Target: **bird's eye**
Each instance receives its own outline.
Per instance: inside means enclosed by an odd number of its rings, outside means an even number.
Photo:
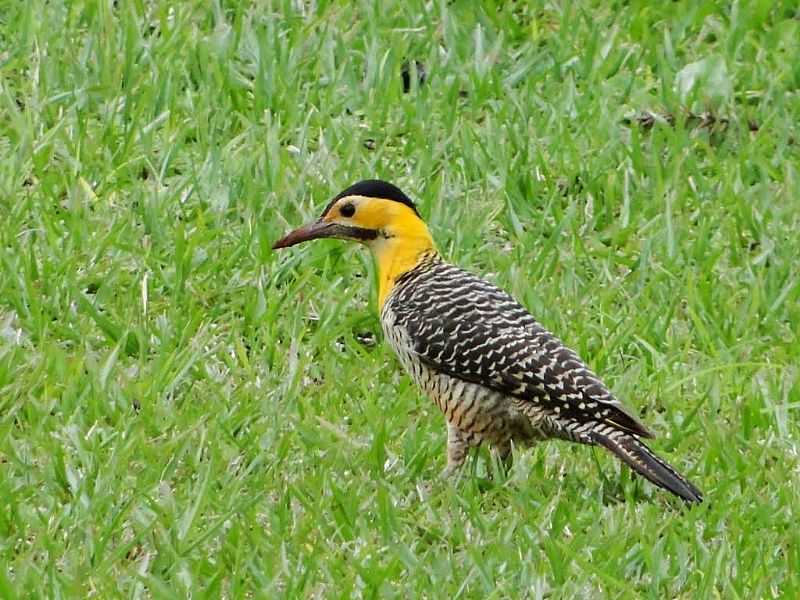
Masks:
[[[349,218],[353,216],[355,212],[355,206],[351,203],[345,203],[340,209],[340,214],[344,217]]]

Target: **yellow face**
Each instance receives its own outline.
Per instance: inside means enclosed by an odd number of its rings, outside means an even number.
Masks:
[[[379,286],[379,305],[382,306],[398,277],[416,266],[425,254],[436,250],[433,241],[426,225],[412,208],[401,202],[393,200],[357,195],[349,195],[333,201],[318,220],[293,231],[274,244],[273,249],[283,248],[314,239],[323,238],[333,238],[358,241],[367,245],[372,252],[378,268]]]
[[[334,223],[345,227],[372,232],[376,234],[375,240],[397,237],[418,237],[422,235],[429,237],[427,227],[411,208],[401,203],[391,200],[354,195],[342,198],[335,202],[323,215],[320,220],[327,223]],[[355,231],[353,237],[341,236],[350,239],[354,239],[368,243],[372,240],[367,237],[359,237],[359,232]]]

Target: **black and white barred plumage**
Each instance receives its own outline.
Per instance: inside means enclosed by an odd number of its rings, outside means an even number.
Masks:
[[[498,287],[443,261],[434,251],[398,279],[380,314],[387,338],[418,385],[431,395],[448,420],[448,471],[460,466],[469,447],[488,441],[503,458],[510,454],[511,442],[527,444],[538,439],[558,438],[605,447],[648,480],[690,502],[701,502],[701,492],[640,441],[653,435],[629,413],[579,357],[552,334],[542,327],[526,309]]]

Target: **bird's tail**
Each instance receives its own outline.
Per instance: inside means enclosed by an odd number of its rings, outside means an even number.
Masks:
[[[638,438],[630,434],[620,433],[613,435],[592,433],[592,441],[606,448],[636,472],[654,484],[678,496],[689,503],[697,503],[702,502],[702,492],[697,488],[665,461],[658,456]]]

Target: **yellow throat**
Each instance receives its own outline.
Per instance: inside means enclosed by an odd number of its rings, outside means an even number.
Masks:
[[[425,223],[407,206],[391,201],[377,201],[382,204],[382,223],[381,231],[385,234],[367,243],[372,253],[377,267],[379,287],[378,292],[378,310],[381,310],[397,279],[403,274],[417,266],[424,256],[436,251],[435,244]]]

